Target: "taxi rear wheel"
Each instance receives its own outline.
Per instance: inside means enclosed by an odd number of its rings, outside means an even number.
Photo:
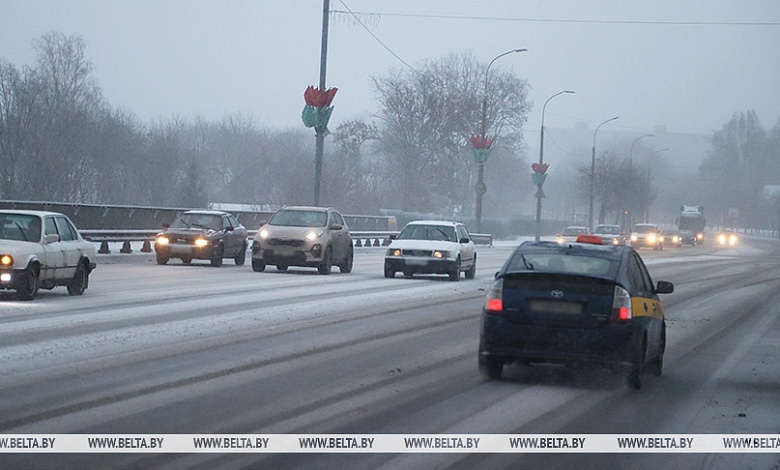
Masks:
[[[659,342],[658,352],[656,358],[651,365],[651,372],[656,376],[661,376],[663,371],[663,360],[665,349],[665,326],[662,331],[661,338]]]
[[[629,386],[634,389],[637,390],[641,389],[643,385],[643,381],[645,358],[646,340],[643,340],[641,349],[636,353],[636,357],[632,363],[630,368],[628,380]]]
[[[493,380],[500,380],[502,376],[503,372],[503,362],[498,358],[489,356],[485,358],[485,371],[488,379]]]

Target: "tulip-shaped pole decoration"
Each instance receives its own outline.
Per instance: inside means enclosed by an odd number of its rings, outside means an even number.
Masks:
[[[544,193],[542,187],[546,179],[547,175],[547,169],[549,168],[549,164],[545,163],[544,164],[536,163],[531,164],[532,170],[531,179],[533,184],[537,186],[537,193],[534,197],[541,198],[545,198]]]
[[[484,164],[488,159],[490,155],[490,148],[494,139],[485,136],[471,135],[470,140],[472,147],[471,156],[473,161],[479,164]]]
[[[317,133],[329,134],[327,126],[333,110],[332,102],[338,89],[336,88],[330,88],[326,90],[322,90],[313,86],[309,86],[304,93],[305,106],[302,112],[302,120],[305,126],[309,128],[314,128]]]

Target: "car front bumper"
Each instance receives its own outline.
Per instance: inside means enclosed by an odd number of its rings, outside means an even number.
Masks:
[[[190,244],[174,244],[160,245],[158,242],[155,246],[155,250],[158,255],[170,258],[209,259],[212,257],[214,248],[213,244],[209,243],[209,244],[201,247]]]
[[[305,244],[300,247],[285,247],[281,246],[269,247],[255,241],[252,245],[252,260],[259,260],[271,265],[280,265],[310,267],[316,267],[324,260],[324,251],[321,244],[317,243],[309,245]]]
[[[0,289],[17,289],[18,287],[24,279],[22,275],[25,270],[23,269],[0,269]]]
[[[456,265],[456,259],[446,258],[420,257],[404,256],[406,257],[385,257],[385,269],[400,272],[406,272],[418,274],[449,274]]]

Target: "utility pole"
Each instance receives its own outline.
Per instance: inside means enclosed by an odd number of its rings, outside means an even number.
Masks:
[[[317,126],[315,129],[315,165],[314,188],[314,206],[320,205],[320,191],[322,171],[322,164],[324,149],[324,139],[326,135],[326,126]],[[329,17],[329,0],[323,0],[322,31],[321,48],[319,89],[325,92],[326,80],[327,52]]]

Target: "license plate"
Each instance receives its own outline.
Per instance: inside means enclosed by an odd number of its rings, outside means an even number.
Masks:
[[[561,301],[545,300],[532,300],[530,303],[530,307],[532,311],[543,313],[564,314],[576,315],[582,313],[582,303]]]
[[[407,258],[404,262],[408,265],[415,266],[419,266],[426,265],[427,263],[427,259],[421,258]]]
[[[276,249],[275,254],[280,257],[293,257],[295,252],[290,250],[277,250]]]

